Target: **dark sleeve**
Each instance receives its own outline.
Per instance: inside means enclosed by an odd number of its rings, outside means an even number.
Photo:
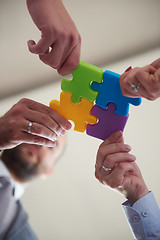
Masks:
[[[13,189],[9,180],[9,178],[1,177],[0,178],[0,239],[4,239],[3,238],[8,230],[14,219],[17,213],[18,207],[17,209],[17,205],[12,193],[13,191]]]

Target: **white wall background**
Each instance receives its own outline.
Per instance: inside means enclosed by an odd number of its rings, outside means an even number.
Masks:
[[[27,190],[22,200],[25,207],[29,214],[30,222],[37,234],[40,240],[50,240],[54,239],[61,240],[79,240],[83,239],[87,240],[124,239],[124,240],[133,239],[121,207],[121,203],[125,200],[120,194],[101,185],[94,177],[94,168],[97,149],[101,141],[84,134],[71,130],[68,134],[68,144],[64,155],[56,167],[55,172],[52,177],[44,181],[40,180],[35,181]],[[159,197],[160,193],[159,183],[160,155],[159,141],[160,125],[160,101],[158,100],[151,102],[143,100],[141,106],[137,107],[130,107],[130,116],[124,132],[126,142],[132,146],[132,151],[137,157],[137,163],[140,167],[149,189],[153,191],[160,206],[160,201]],[[60,89],[60,81],[36,90],[23,93],[11,98],[1,101],[0,112],[3,113],[22,97],[30,98],[48,105],[52,99],[59,99]],[[155,50],[109,65],[105,66],[104,69],[109,69],[121,73],[129,66],[142,66],[154,60],[160,56],[160,48]]]

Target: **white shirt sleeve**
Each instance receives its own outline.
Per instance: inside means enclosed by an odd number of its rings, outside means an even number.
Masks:
[[[136,200],[135,204],[131,207],[128,201],[124,202],[122,205],[124,211],[134,237],[134,239],[139,240],[160,240],[160,210],[157,204],[153,194],[152,192],[151,192],[146,195],[137,201]]]

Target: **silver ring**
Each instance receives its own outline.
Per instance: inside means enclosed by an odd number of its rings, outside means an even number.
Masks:
[[[31,133],[31,128],[33,124],[32,122],[29,122],[27,132],[30,133]]]
[[[107,172],[111,172],[112,170],[112,168],[106,167],[102,165],[102,169]]]
[[[137,93],[139,88],[140,88],[140,83],[138,83],[137,87],[136,85],[132,83],[130,86],[130,90],[131,88],[132,92]]]

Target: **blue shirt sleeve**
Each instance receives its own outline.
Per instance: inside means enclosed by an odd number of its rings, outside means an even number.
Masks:
[[[131,207],[128,201],[124,202],[122,205],[124,211],[134,237],[134,239],[139,240],[160,240],[160,211],[153,194],[154,193],[150,192],[149,193],[137,201],[136,200],[135,204]]]

